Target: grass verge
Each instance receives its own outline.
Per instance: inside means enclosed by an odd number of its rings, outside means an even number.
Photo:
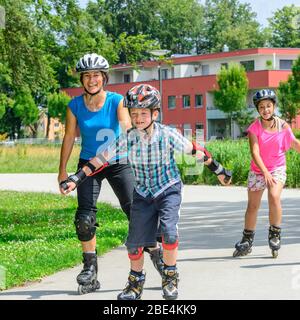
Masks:
[[[4,289],[38,280],[45,276],[80,263],[82,259],[80,242],[78,241],[73,222],[77,203],[76,198],[44,193],[31,193],[4,191],[0,191],[0,267],[5,270],[5,280]],[[107,204],[99,203],[97,220],[100,226],[97,230],[97,245],[98,255],[101,255],[113,248],[122,244],[127,234],[127,219],[122,211]]]

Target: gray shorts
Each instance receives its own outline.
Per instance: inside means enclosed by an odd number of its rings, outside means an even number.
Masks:
[[[129,231],[126,243],[127,248],[150,247],[156,246],[157,240],[156,241],[157,236],[178,236],[177,224],[179,219],[181,202],[182,198],[181,195],[182,183],[178,181],[177,183],[169,187],[156,198],[154,199],[149,196],[145,198],[140,195],[134,190],[133,201],[130,216]],[[158,225],[159,227],[159,234],[158,231]]]

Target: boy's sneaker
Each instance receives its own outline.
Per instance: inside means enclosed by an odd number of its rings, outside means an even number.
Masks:
[[[118,300],[140,300],[142,295],[145,278],[146,274],[143,270],[141,276],[139,276],[130,272],[129,274],[128,281],[125,288],[124,289],[117,297]]]
[[[162,282],[163,298],[167,300],[173,300],[177,299],[178,295],[178,289],[179,275],[177,271],[177,268],[172,267],[170,268],[168,267],[163,269]]]

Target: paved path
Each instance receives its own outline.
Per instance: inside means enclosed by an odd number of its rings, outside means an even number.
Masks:
[[[284,189],[282,197],[284,215],[283,224],[283,246],[280,251],[278,259],[272,259],[267,243],[268,213],[266,194],[264,195],[258,221],[255,244],[252,254],[246,257],[233,259],[232,255],[234,243],[240,239],[247,200],[246,188],[240,187],[185,186],[179,228],[181,237],[178,264],[181,279],[180,284],[180,299],[300,299],[300,190]],[[0,292],[0,299],[18,299],[97,300],[116,299],[116,296],[124,286],[127,278],[129,265],[125,248],[122,246],[104,255],[99,258],[99,279],[102,284],[102,289],[95,293],[81,296],[77,295],[75,279],[81,269],[81,265],[56,273],[28,286],[20,287]],[[56,175],[51,174],[43,175],[34,174],[14,175],[0,175],[0,189],[57,192]],[[161,299],[160,278],[151,264],[150,259],[146,256],[146,268],[147,276],[143,298],[151,300]],[[103,191],[99,200],[118,205],[117,200],[108,185],[104,182]]]

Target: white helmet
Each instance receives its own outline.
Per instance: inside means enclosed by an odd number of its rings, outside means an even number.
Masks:
[[[91,54],[86,54],[82,57],[79,60],[76,65],[76,71],[79,72],[83,72],[87,71],[98,70],[103,72],[108,73],[109,67],[108,61],[103,57],[100,55],[93,53]]]

